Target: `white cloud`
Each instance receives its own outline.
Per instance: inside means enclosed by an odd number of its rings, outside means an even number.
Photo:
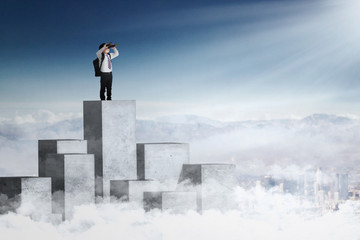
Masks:
[[[358,175],[358,168],[356,168],[360,163],[360,152],[357,147],[360,142],[360,131],[358,120],[342,123],[335,120],[317,118],[308,118],[307,120],[261,121],[244,123],[226,131],[214,134],[202,139],[193,140],[190,146],[191,152],[191,161],[209,162],[216,162],[221,161],[231,163],[237,163],[239,174],[248,174],[252,175],[265,174],[269,174],[271,171],[276,172],[272,166],[277,165],[281,168],[281,172],[289,174],[293,173],[297,171],[300,173],[311,166],[314,168],[318,166],[329,169],[333,168],[337,171],[352,171]],[[298,166],[298,169],[290,167],[293,165]]]
[[[37,175],[38,171],[37,160],[37,141],[40,139],[67,139],[72,138],[79,139],[83,139],[82,124],[82,119],[80,114],[70,113],[58,113],[56,114],[50,111],[40,110],[30,114],[17,114],[11,118],[3,118],[0,122],[0,175],[5,176],[17,175],[18,176]]]
[[[335,168],[339,171],[358,171],[353,167],[360,164],[360,152],[358,148],[360,141],[360,125],[359,118],[353,115],[346,117],[327,115],[314,115],[303,120],[296,118],[277,120],[265,120],[234,122],[221,122],[195,116],[174,115],[169,117],[163,117],[161,121],[141,120],[137,121],[137,142],[152,142],[177,141],[190,143],[190,150],[191,162],[225,162],[237,164],[239,174],[245,173],[255,175],[267,174],[272,171],[276,172],[272,166],[280,167],[280,172],[288,173],[302,171],[310,166],[314,167]],[[22,120],[7,119],[0,122],[0,175],[32,175],[37,174],[37,139],[83,139],[82,118],[77,115],[70,115],[56,114],[47,112],[43,118],[41,113],[36,112],[32,115],[20,116],[15,117]],[[174,123],[162,122],[167,119]],[[184,124],[185,119],[188,124]]]
[[[40,240],[47,239],[89,240],[102,238],[107,239],[166,240],[174,240],[225,239],[229,240],[236,239],[310,239],[356,239],[360,236],[358,212],[360,208],[360,202],[349,201],[344,204],[340,205],[340,210],[336,212],[322,212],[314,209],[312,204],[290,195],[284,195],[257,188],[246,190],[239,187],[235,191],[238,207],[232,211],[222,212],[215,210],[209,210],[200,215],[195,212],[189,212],[185,214],[171,214],[166,212],[162,213],[156,210],[146,213],[141,209],[132,204],[114,204],[84,205],[76,208],[73,220],[63,222],[59,225],[53,225],[43,222],[36,222],[26,217],[16,214],[0,215],[0,230],[2,239],[6,240],[21,239],[32,237]]]

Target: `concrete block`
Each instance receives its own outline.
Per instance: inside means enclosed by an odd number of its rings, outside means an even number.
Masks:
[[[197,193],[188,191],[183,192],[181,191],[165,191],[160,192],[144,192],[144,210],[149,211],[156,208],[161,210],[166,211],[177,214],[181,213],[185,213],[190,210],[197,211]]]
[[[52,189],[53,213],[62,214],[65,219],[71,219],[74,207],[79,205],[91,203],[95,203],[95,178],[94,174],[95,170],[94,163],[94,154],[46,154],[45,161],[47,166],[45,174],[52,177]]]
[[[65,158],[64,170],[65,170],[65,210],[65,218],[71,218],[74,207],[79,205],[95,203],[95,178],[94,174],[95,170],[94,163],[94,155],[70,155]]]
[[[154,191],[158,191],[162,190],[162,187],[159,181],[153,180],[111,180],[110,183],[110,194],[113,199],[116,200],[121,199],[119,200],[126,201],[135,202],[141,206],[143,205],[143,193],[146,192]]]
[[[178,180],[183,164],[189,164],[189,144],[185,143],[137,143],[137,171],[138,179],[151,179],[158,180],[162,182],[172,180]]]
[[[54,139],[52,140],[38,140],[38,160],[39,176],[42,177],[47,177],[45,173],[46,171],[46,165],[45,158],[46,154],[53,153],[61,154],[76,153],[86,154],[87,152],[87,141],[85,140],[73,139]]]
[[[0,201],[1,205],[0,210],[1,213],[4,213],[8,211],[18,211],[24,215],[29,216],[34,220],[38,220],[50,217],[51,213],[51,178],[45,177],[0,177],[0,195],[3,197]]]
[[[50,223],[54,225],[58,225],[62,223],[63,222],[63,218],[62,214],[51,214],[49,221]]]
[[[226,210],[236,207],[232,197],[233,189],[236,185],[235,169],[235,165],[231,164],[215,164],[184,164],[180,176],[178,190],[195,191],[197,192],[198,211],[201,212],[205,210],[212,209]]]
[[[136,118],[136,110],[135,101],[83,101],[84,121],[84,138],[88,143],[88,153],[95,154],[96,196],[101,196],[106,200],[110,200],[110,180],[117,180],[136,179],[137,175],[136,170],[136,145],[135,140]]]

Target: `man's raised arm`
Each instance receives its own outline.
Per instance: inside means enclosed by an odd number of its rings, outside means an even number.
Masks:
[[[111,56],[111,60],[112,59],[118,56],[119,54],[118,49],[117,51],[116,47],[111,48],[114,50],[114,53],[110,53]]]
[[[100,61],[101,59],[102,53],[105,49],[106,47],[106,43],[102,48],[98,50],[96,54],[99,59]]]

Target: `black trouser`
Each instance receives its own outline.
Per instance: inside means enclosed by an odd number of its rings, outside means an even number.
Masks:
[[[100,91],[100,98],[101,100],[105,100],[105,90],[106,88],[107,96],[107,100],[111,100],[111,96],[112,82],[112,72],[106,73],[108,72],[101,72],[101,76],[100,83],[101,86]]]

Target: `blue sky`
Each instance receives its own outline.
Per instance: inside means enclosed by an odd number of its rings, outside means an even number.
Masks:
[[[232,120],[295,117],[302,117],[315,112],[360,115],[359,105],[360,49],[360,31],[358,27],[360,5],[356,0],[345,1],[323,0],[308,1],[293,0],[289,1],[109,1],[103,6],[97,1],[3,1],[1,10],[0,81],[0,118],[19,112],[46,109],[53,111],[71,111],[80,112],[83,100],[99,99],[99,79],[94,77],[92,61],[100,43],[112,41],[118,43],[119,57],[114,60],[113,99],[137,99],[138,118],[150,118],[170,114],[196,114],[222,120]]]

